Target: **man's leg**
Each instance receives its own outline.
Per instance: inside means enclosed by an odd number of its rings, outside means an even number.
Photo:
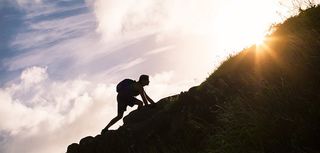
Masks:
[[[135,105],[138,105],[138,110],[142,108],[143,106],[143,102],[138,99],[134,98],[134,101],[133,101]]]
[[[122,110],[118,108],[118,113],[116,117],[112,119],[109,123],[105,128],[104,130],[108,130],[109,128],[123,117],[124,110]]]

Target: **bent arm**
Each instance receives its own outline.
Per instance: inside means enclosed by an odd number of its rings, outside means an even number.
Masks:
[[[137,84],[133,84],[133,85],[134,90],[137,90],[138,91],[140,96],[141,96],[142,100],[145,105],[148,105],[147,98],[144,91],[143,87],[136,83]]]
[[[146,99],[152,104],[156,103],[144,92],[145,96],[146,94]]]
[[[140,95],[142,99],[144,104],[147,105],[148,105],[147,99],[147,95],[146,97],[145,92],[141,92],[143,93],[140,93]]]

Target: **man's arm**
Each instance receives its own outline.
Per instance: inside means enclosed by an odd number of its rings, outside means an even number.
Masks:
[[[144,91],[143,87],[141,86],[137,83],[133,84],[134,91],[135,90],[137,90],[138,91],[140,96],[141,96],[142,100],[145,105],[148,105],[147,99]]]
[[[144,104],[147,105],[148,105],[147,99],[145,94],[141,93],[143,94],[140,94],[140,95],[142,99]]]
[[[145,90],[144,93],[146,97],[147,100],[152,104],[156,103],[145,93]]]
[[[140,95],[142,99],[144,104],[147,105],[148,105],[148,101],[147,98],[146,93],[145,93],[143,88],[139,88],[141,89],[138,91],[140,91]]]

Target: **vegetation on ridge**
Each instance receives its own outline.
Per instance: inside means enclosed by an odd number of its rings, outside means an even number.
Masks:
[[[303,11],[297,16],[288,19],[282,24],[278,25],[276,30],[272,35],[268,36],[265,43],[261,46],[253,46],[232,57],[224,63],[203,83],[201,87],[203,91],[211,92],[216,88],[214,82],[221,81],[228,85],[228,92],[223,93],[224,100],[217,100],[217,104],[221,107],[218,114],[218,120],[215,134],[211,136],[208,152],[225,152],[227,153],[236,152],[320,152],[320,118],[320,16],[320,7],[315,6]]]

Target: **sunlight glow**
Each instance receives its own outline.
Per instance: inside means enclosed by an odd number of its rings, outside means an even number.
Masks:
[[[218,42],[221,46],[221,49],[225,50],[226,54],[230,54],[230,51],[239,51],[251,45],[260,45],[264,42],[264,38],[268,31],[272,23],[278,22],[279,15],[277,13],[278,5],[274,0],[266,1],[247,0],[239,1],[234,1],[230,0],[219,13],[216,18],[218,22],[213,25],[212,35],[216,37],[218,35],[220,39]]]
[[[260,37],[262,38],[256,38],[255,43],[256,46],[260,46],[264,44],[265,42],[265,36]]]

